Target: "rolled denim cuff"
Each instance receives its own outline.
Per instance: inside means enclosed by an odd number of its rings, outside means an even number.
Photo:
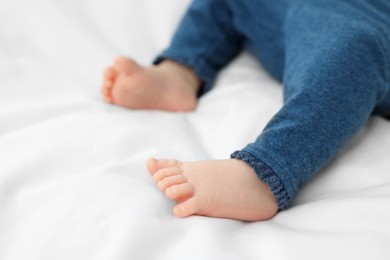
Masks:
[[[243,151],[235,151],[231,156],[231,158],[238,159],[243,161],[253,168],[258,178],[262,181],[267,184],[273,193],[277,201],[279,210],[284,210],[290,205],[291,199],[288,194],[280,178],[276,175],[272,169],[267,166],[267,165],[251,154],[247,152]]]
[[[203,59],[199,58],[189,58],[184,54],[180,52],[176,51],[166,50],[157,57],[153,62],[154,65],[160,64],[163,60],[168,59],[188,67],[192,69],[195,74],[202,82],[198,92],[198,97],[200,97],[209,91],[213,87],[214,80],[216,73],[213,68],[206,63]]]

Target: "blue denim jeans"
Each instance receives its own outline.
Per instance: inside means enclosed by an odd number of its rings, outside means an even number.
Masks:
[[[241,159],[254,168],[258,178],[267,183],[277,199],[280,211],[287,208],[296,194],[300,186],[327,164],[365,123],[372,113],[390,116],[390,1],[384,0],[194,0],[185,15],[169,47],[157,58],[156,63],[164,59],[170,59],[190,67],[203,82],[200,95],[204,94],[212,88],[216,74],[244,48],[249,49],[258,58],[269,73],[283,84],[284,94],[284,104],[253,143],[248,144],[245,148],[232,154],[232,158]]]

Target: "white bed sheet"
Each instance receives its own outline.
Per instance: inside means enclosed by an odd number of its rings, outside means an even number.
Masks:
[[[118,55],[129,55],[146,64],[167,45],[177,23],[189,2],[188,0],[110,0],[1,0],[0,5],[0,260],[84,259],[272,259],[390,259],[390,122],[375,116],[333,163],[302,188],[292,208],[265,222],[247,223],[239,221],[195,216],[183,219],[175,218],[171,212],[174,203],[166,199],[155,186],[145,167],[147,157],[163,157],[190,160],[227,158],[231,152],[252,141],[282,104],[281,87],[267,75],[248,53],[244,53],[221,74],[214,90],[202,98],[196,111],[192,113],[170,113],[154,111],[132,111],[102,103],[99,92],[103,69]]]

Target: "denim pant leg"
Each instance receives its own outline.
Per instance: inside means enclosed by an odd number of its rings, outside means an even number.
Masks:
[[[173,38],[169,47],[153,62],[157,64],[165,59],[169,59],[192,68],[195,73],[202,81],[202,86],[199,92],[199,96],[205,93],[211,89],[217,72],[238,54],[242,47],[242,36],[235,30],[234,21],[230,7],[224,0],[194,0],[187,11],[180,24]]]
[[[294,1],[298,4],[292,4],[286,14],[285,27],[285,37],[286,55],[284,75],[284,89],[285,101],[283,106],[266,127],[257,140],[240,151],[234,153],[231,157],[244,160],[254,168],[259,178],[268,184],[275,195],[280,209],[285,209],[295,196],[300,186],[323,167],[367,121],[376,106],[387,94],[389,90],[390,25],[388,13],[366,1],[318,0],[314,1]]]

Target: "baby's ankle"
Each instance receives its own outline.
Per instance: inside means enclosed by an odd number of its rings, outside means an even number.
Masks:
[[[165,60],[155,66],[158,68],[170,75],[171,75],[177,79],[178,79],[182,80],[184,85],[187,87],[196,95],[201,85],[201,81],[191,68],[171,60]]]

